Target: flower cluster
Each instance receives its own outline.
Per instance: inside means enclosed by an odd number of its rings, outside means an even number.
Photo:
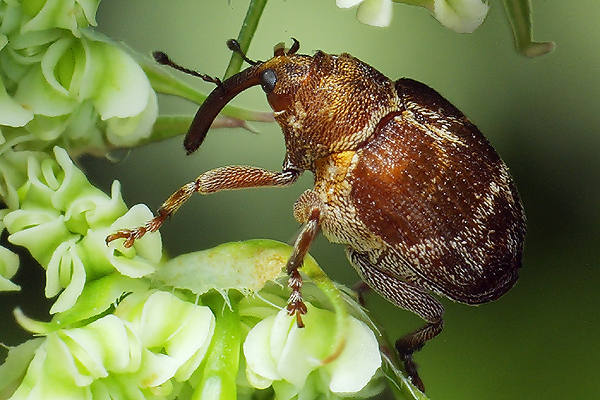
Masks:
[[[392,18],[392,2],[420,6],[425,8],[444,26],[458,33],[471,33],[481,25],[486,17],[489,7],[486,0],[336,0],[337,7],[346,8],[358,6],[356,16],[359,21],[365,24],[382,27],[390,25]],[[553,42],[534,42],[532,36],[531,5],[529,0],[504,0],[504,6],[507,18],[512,28],[515,45],[518,51],[522,54],[529,57],[535,57],[551,52],[555,46]]]
[[[157,115],[156,95],[140,66],[115,43],[88,27],[96,25],[95,16],[99,1],[66,0],[38,1],[2,0],[0,4],[0,142],[21,143],[22,148],[43,150],[59,144],[73,151],[103,153],[112,146],[131,145],[148,136]]]
[[[357,393],[364,389],[381,365],[381,358],[378,350],[378,343],[372,331],[362,322],[353,318],[348,320],[345,345],[340,353],[328,360],[336,350],[331,339],[331,312],[309,305],[305,319],[306,326],[303,330],[297,327],[294,320],[290,319],[285,309],[262,320],[249,332],[243,347],[246,360],[246,377],[253,387],[263,389],[272,386],[278,399],[311,398],[318,391],[340,395],[352,393],[354,397],[361,397]],[[371,395],[381,389],[376,387],[374,390],[365,390],[362,395]],[[357,367],[356,360],[360,360],[361,366]]]
[[[45,338],[33,352],[33,356],[23,380],[12,396],[12,400],[33,398],[48,399],[77,398],[81,399],[112,398],[163,398],[181,389],[182,383],[189,379],[205,356],[214,331],[215,319],[210,309],[181,300],[169,293],[158,291],[132,294],[119,304],[114,313],[104,316],[81,328],[63,329],[48,333]]]
[[[397,2],[402,2],[413,5],[418,5],[427,8],[438,21],[448,28],[460,33],[473,32],[483,22],[488,11],[487,1],[477,0],[393,0]],[[363,23],[376,26],[388,26],[392,18],[392,0],[336,0],[337,6],[341,8],[347,8],[359,5],[357,11],[357,19]]]
[[[55,158],[39,152],[13,152],[10,158],[5,154],[0,165],[0,170],[5,176],[19,174],[27,179],[18,187],[19,179],[7,179],[4,191],[14,195],[8,202],[10,208],[3,217],[3,222],[10,234],[8,239],[11,243],[25,247],[46,271],[46,296],[50,298],[60,293],[50,313],[65,311],[74,305],[82,291],[86,282],[116,271],[123,275],[135,278],[147,275],[155,270],[155,266],[161,258],[162,247],[160,235],[154,234],[137,242],[131,249],[108,247],[105,243],[105,237],[115,230],[134,224],[141,224],[153,215],[146,206],[138,205],[128,210],[122,199],[118,182],[113,183],[111,197],[89,184],[83,173],[75,167],[64,150],[58,147],[54,149]],[[11,159],[18,161],[5,165],[4,161]]]
[[[277,283],[283,266],[291,250],[289,246],[274,241],[256,240],[247,242],[223,244],[215,248],[184,255],[168,261],[148,277],[135,279],[114,272],[87,283],[73,306],[55,314],[52,321],[46,323],[29,319],[17,310],[16,316],[22,326],[34,333],[45,336],[11,349],[5,364],[0,367],[0,394],[12,388],[10,400],[33,398],[84,398],[188,399],[203,398],[220,399],[249,398],[257,390],[270,390],[278,400],[354,397],[369,397],[381,391],[381,379],[375,379],[382,364],[376,335],[365,323],[353,317],[344,317],[322,307],[323,296],[309,281],[307,289],[313,289],[305,320],[306,327],[300,330],[285,309],[287,291]],[[239,271],[244,271],[247,281],[238,279]],[[211,270],[220,270],[215,274],[201,274]],[[355,365],[356,356],[361,358],[360,366]],[[184,281],[187,289],[177,289]],[[196,270],[196,279],[189,274]],[[312,267],[317,265],[309,258]]]

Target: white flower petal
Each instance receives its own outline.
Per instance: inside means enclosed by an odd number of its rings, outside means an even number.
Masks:
[[[188,309],[187,315],[181,323],[180,327],[175,334],[170,337],[165,347],[167,353],[179,361],[180,367],[176,373],[175,378],[180,381],[186,381],[196,369],[205,355],[211,342],[215,327],[215,318],[210,308],[203,306],[199,306],[185,302]]]
[[[75,0],[79,5],[82,9],[87,20],[90,25],[94,26],[98,25],[95,18],[96,14],[100,1],[101,0]]]
[[[53,117],[71,113],[77,105],[76,100],[58,91],[49,84],[44,77],[40,65],[35,65],[30,69],[29,73],[20,80],[14,99],[28,109],[33,111],[36,114]]]
[[[109,142],[117,146],[130,146],[135,144],[144,138],[148,137],[152,132],[152,128],[158,114],[158,106],[156,93],[150,89],[148,92],[148,100],[146,108],[140,113],[134,116],[126,118],[113,117],[106,121],[106,135]]]
[[[51,314],[68,310],[73,306],[81,294],[86,281],[86,272],[83,264],[75,248],[71,247],[69,250],[68,255],[70,267],[70,272],[67,285],[56,301],[50,309]]]
[[[150,83],[141,68],[129,55],[119,48],[109,43],[84,40],[84,48],[87,42],[86,55],[86,61],[95,64],[86,68],[86,73],[81,86],[82,94],[86,94],[93,99],[96,108],[103,121],[115,117],[124,118],[138,115],[147,107],[149,99]],[[87,85],[84,89],[84,84],[89,78]]]
[[[284,379],[293,384],[299,388],[303,387],[308,376],[313,370],[321,366],[321,360],[328,355],[332,340],[332,336],[328,336],[332,328],[331,323],[333,320],[331,312],[318,309],[310,306],[308,313],[303,317],[306,328],[298,328],[295,322],[295,319],[287,315],[287,310],[283,310],[277,316],[283,319],[285,316],[289,322],[291,320],[292,326],[278,362],[278,371]]]
[[[144,349],[142,357],[141,370],[135,374],[138,376],[140,387],[154,387],[162,384],[173,377],[179,365],[177,360],[164,354],[157,353]]]
[[[17,254],[4,247],[0,246],[0,292],[5,291],[16,291],[20,290],[20,287],[9,280],[11,278],[14,276],[18,269],[19,263],[19,258]],[[2,231],[0,228],[0,232]]]
[[[58,74],[57,65],[67,50],[69,50],[73,45],[73,40],[70,38],[64,38],[58,40],[50,45],[46,51],[41,61],[42,72],[47,82],[56,90],[66,96],[69,96],[69,92],[57,79]]]
[[[145,276],[154,272],[156,268],[146,260],[138,257],[133,258],[125,257],[114,255],[111,259],[111,263],[117,271],[126,276],[134,278],[139,278]],[[105,238],[108,235],[104,235]]]
[[[73,8],[73,1],[57,0],[50,0],[41,4],[41,7],[33,18],[26,22],[21,28],[23,32],[32,31],[41,31],[57,27],[71,30],[75,36],[79,36],[76,18]]]
[[[392,18],[392,0],[366,0],[361,3],[357,11],[357,19],[361,22],[365,24],[382,27],[389,26]]]
[[[31,220],[35,225],[30,228],[23,229],[11,229],[10,223],[18,224],[23,223],[30,219],[28,214],[50,216],[51,213],[42,211],[38,212],[29,212],[25,210],[16,210],[7,215],[5,219],[9,232],[16,231],[8,237],[9,242],[22,246],[27,248],[40,264],[47,265],[50,260],[52,253],[62,242],[78,238],[78,235],[71,234],[65,227],[63,217],[55,215],[52,221],[35,224],[35,221]]]
[[[138,333],[145,347],[149,348],[164,345],[167,340],[176,332],[182,328],[181,324],[186,319],[186,315],[189,310],[186,305],[194,306],[190,303],[186,303],[169,293],[161,291],[158,291],[151,294],[146,300],[141,314],[139,320]],[[175,326],[172,321],[177,321]]]
[[[293,323],[294,323],[293,319],[288,316],[286,310],[281,310],[276,314],[271,331],[269,342],[269,350],[274,360],[279,360],[286,344]]]
[[[354,6],[360,3],[365,0],[336,0],[336,3],[337,7],[342,8],[349,8]]]
[[[276,369],[276,363],[272,356],[269,345],[273,326],[275,319],[273,315],[257,323],[248,334],[243,345],[243,350],[246,361],[246,372],[249,382],[254,386],[260,388],[265,388],[269,386],[273,380],[282,379]]]
[[[246,378],[252,387],[259,389],[265,389],[273,384],[273,380],[261,376],[256,373],[252,370],[246,367]]]
[[[56,331],[47,335],[46,343],[47,359],[44,367],[46,375],[52,373],[63,377],[77,386],[84,387],[89,385],[93,382],[94,378],[88,374],[88,371],[79,368],[80,366],[74,358],[68,346],[60,337]],[[47,370],[52,369],[52,371]]]
[[[433,13],[436,19],[445,26],[459,33],[472,33],[483,21],[487,14],[489,7],[483,0],[434,0]]]
[[[246,363],[246,378],[253,387],[263,389],[272,384],[278,399],[290,399],[297,395],[298,399],[315,398],[318,392],[348,394],[359,392],[368,384],[381,365],[381,361],[378,344],[374,334],[367,325],[354,318],[349,317],[347,329],[346,345],[340,354],[333,361],[323,362],[333,351],[332,325],[335,319],[331,311],[316,308],[307,303],[308,311],[303,317],[305,328],[297,328],[295,318],[289,316],[284,308],[275,315],[267,317],[254,326],[248,334],[243,346]]]
[[[53,251],[50,259],[47,265],[46,272],[46,281],[45,294],[47,298],[55,297],[62,289],[60,278],[60,270],[63,257],[65,256],[69,248],[75,244],[76,239],[63,242]]]
[[[331,372],[331,380],[328,386],[332,392],[341,393],[352,393],[357,392],[366,386],[381,365],[381,360],[378,343],[373,333],[365,323],[350,317],[345,347],[339,357],[326,367]],[[356,360],[360,360],[358,366]]]
[[[141,345],[135,336],[131,335],[124,323],[117,317],[113,315],[108,315],[103,317],[83,328],[64,330],[61,334],[69,337],[87,353],[88,363],[84,363],[82,359],[78,357],[78,361],[84,365],[90,372],[94,371],[95,378],[106,376],[107,371],[114,372],[127,372],[132,361],[142,357],[131,353],[141,352]]]
[[[159,232],[147,233],[143,238],[136,240],[133,247],[140,256],[152,262],[158,263],[162,255],[162,240]],[[128,212],[113,223],[110,228],[111,232],[121,229],[140,226],[144,224],[154,216],[147,206],[142,204],[137,204],[130,208]],[[125,253],[123,246],[118,246],[121,252]]]
[[[33,117],[33,112],[25,108],[20,104],[8,95],[0,78],[0,125],[6,125],[16,127],[21,127],[28,123]]]
[[[35,338],[27,341],[17,346],[13,347],[7,346],[8,353],[4,361],[0,366],[0,393],[7,394],[11,392],[22,380],[33,358],[36,351],[45,340],[42,338]]]
[[[20,291],[20,286],[12,282],[8,279],[6,277],[0,276],[0,292],[16,291]]]

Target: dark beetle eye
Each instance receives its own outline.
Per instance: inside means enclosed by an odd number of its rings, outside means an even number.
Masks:
[[[267,69],[261,73],[260,76],[260,82],[261,86],[265,93],[270,93],[274,88],[277,81],[277,77],[275,73],[272,69]]]

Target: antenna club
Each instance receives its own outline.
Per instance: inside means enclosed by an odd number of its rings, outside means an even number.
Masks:
[[[168,65],[170,64],[170,60],[166,53],[165,53],[161,51],[156,51],[152,52],[152,55],[156,62],[157,62],[163,65]]]
[[[234,52],[241,52],[241,47],[239,43],[236,39],[230,39],[226,41],[226,44],[229,49],[230,50]]]

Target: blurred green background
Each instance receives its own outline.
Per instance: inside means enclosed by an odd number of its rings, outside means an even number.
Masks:
[[[600,361],[600,124],[600,3],[594,0],[534,2],[534,33],[537,40],[553,40],[558,44],[555,52],[533,60],[521,56],[514,51],[511,33],[500,1],[493,1],[486,22],[472,34],[457,34],[441,26],[425,9],[396,4],[390,28],[375,28],[357,23],[353,10],[338,10],[334,0],[270,0],[248,54],[255,59],[270,59],[273,44],[295,37],[301,42],[301,52],[310,54],[319,49],[331,53],[349,52],[392,78],[411,77],[434,87],[467,115],[489,139],[512,170],[528,215],[528,233],[521,277],[515,288],[495,303],[472,307],[446,301],[445,331],[415,356],[431,399],[600,399],[600,379],[596,376]],[[98,29],[140,51],[165,50],[177,62],[211,75],[222,75],[230,56],[224,40],[236,37],[247,6],[248,0],[208,1],[104,0],[100,5]],[[261,131],[257,136],[238,129],[211,130],[201,150],[186,158],[181,137],[135,149],[113,164],[105,159],[83,158],[82,163],[92,181],[108,192],[113,179],[120,179],[127,204],[145,203],[155,210],[170,193],[207,169],[229,164],[248,164],[279,170],[284,154],[283,138],[276,124],[253,124]],[[299,228],[290,211],[297,196],[313,183],[309,172],[292,188],[238,191],[193,198],[161,231],[168,251],[173,255],[214,246],[222,242],[255,238],[272,238],[290,243]],[[358,279],[340,247],[319,237],[311,252],[333,279],[351,285]],[[419,318],[396,308],[374,295],[368,296],[369,307],[393,337],[398,337],[421,325]],[[22,294],[3,295],[2,324],[13,325],[9,309],[20,304],[29,315],[45,318],[46,307],[27,303]],[[42,296],[42,274],[36,269],[21,271],[18,280],[35,297]],[[265,110],[269,108],[259,87],[240,95],[234,103],[250,108]],[[162,113],[193,113],[197,107],[175,98],[160,98]],[[15,328],[8,333],[8,343],[19,341],[24,334]],[[208,92],[213,86],[191,78],[192,83]]]

